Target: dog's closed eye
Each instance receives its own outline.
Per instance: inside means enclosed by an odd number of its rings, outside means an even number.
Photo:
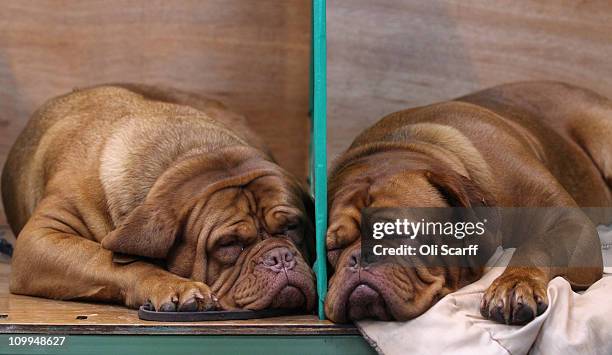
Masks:
[[[213,257],[223,264],[230,265],[235,263],[242,252],[245,248],[244,243],[239,240],[235,237],[223,237],[217,244],[215,249],[213,253]]]

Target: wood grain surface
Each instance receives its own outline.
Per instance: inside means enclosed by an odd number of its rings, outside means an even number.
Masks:
[[[329,124],[329,148],[331,160],[345,149],[359,132],[386,114],[402,109],[449,99],[480,89],[506,82],[539,79],[558,80],[585,86],[612,98],[612,14],[612,2],[571,0],[548,1],[530,0],[454,0],[450,1],[390,0],[328,0]]]
[[[189,0],[170,1],[154,0],[86,0],[8,0],[0,2],[0,166],[4,161],[9,149],[31,113],[47,99],[79,87],[108,82],[134,82],[168,85],[218,98],[232,108],[246,115],[252,126],[271,147],[279,163],[302,178],[306,177],[308,133],[308,104],[310,17],[310,0]],[[4,222],[4,213],[0,212],[0,223]]]
[[[300,315],[248,320],[189,322],[165,322],[145,321],[138,318],[137,311],[114,305],[61,301],[10,294],[8,290],[8,281],[10,270],[8,259],[0,255],[0,333],[84,334],[202,334],[237,335],[257,334],[268,335],[292,335],[301,334],[305,335],[358,334],[357,329],[350,325],[337,325],[327,321],[320,321],[315,315]]]
[[[27,334],[35,333],[42,334],[106,334],[179,335],[184,334],[197,335],[321,335],[358,335],[358,331],[353,325],[339,324],[319,320],[315,315],[300,315],[244,320],[188,322],[162,322],[139,320],[137,311],[118,305],[53,300],[12,294],[9,292],[10,260],[6,255],[0,253],[0,334],[12,333]],[[0,235],[14,245],[15,240],[7,225],[0,225]]]

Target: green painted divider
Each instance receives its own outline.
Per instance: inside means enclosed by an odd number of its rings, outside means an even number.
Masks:
[[[311,58],[310,77],[311,132],[310,153],[310,182],[315,201],[316,256],[317,256],[314,268],[317,276],[318,312],[320,319],[325,319],[323,303],[327,292],[327,271],[325,243],[325,237],[327,226],[327,132],[326,49],[326,0],[312,0]]]
[[[15,344],[15,338],[40,337],[42,335],[13,334],[15,335],[0,335],[0,354],[98,354],[105,355],[109,354],[136,355],[179,354],[183,355],[196,354],[240,354],[259,355],[282,354],[302,354],[309,355],[313,354],[326,355],[348,354],[355,355],[370,355],[376,353],[361,336],[264,336],[260,335],[250,336],[193,336],[189,335],[167,336],[126,336],[122,335],[106,336],[74,335],[66,337],[61,346],[11,346],[11,338]],[[54,336],[44,336],[49,339]]]

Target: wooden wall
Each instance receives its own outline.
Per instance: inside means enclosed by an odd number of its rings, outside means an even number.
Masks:
[[[47,99],[79,87],[101,83],[123,81],[170,85],[178,88],[207,94],[220,99],[229,106],[246,115],[254,127],[270,145],[279,163],[301,177],[306,177],[308,133],[308,103],[310,20],[310,2],[306,0],[200,0],[187,1],[137,0],[132,1],[74,0],[36,1],[6,0],[0,2],[0,166],[4,162],[7,152],[33,110]],[[0,223],[4,221],[4,214],[0,212]]]
[[[359,132],[386,114],[402,109],[448,99],[490,86],[506,82],[534,79],[560,80],[585,86],[612,97],[612,2],[602,1],[558,0],[554,1],[526,0],[458,0],[454,1],[392,0],[328,0],[329,66],[329,149],[331,158],[342,152]]]
[[[248,116],[254,127],[272,147],[280,163],[303,178],[306,172],[310,2],[306,0],[232,0],[152,1],[54,0],[29,1],[8,0],[0,2],[0,163],[31,112],[46,99],[77,87],[112,81],[128,81],[171,85],[184,89],[213,95]],[[586,86],[612,97],[612,2],[568,0],[549,1],[529,0],[448,0],[328,0],[329,128],[330,161],[342,151],[360,131],[387,113],[451,98],[503,82],[533,79],[561,80]]]

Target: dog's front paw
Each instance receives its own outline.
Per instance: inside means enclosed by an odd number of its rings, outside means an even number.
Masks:
[[[145,304],[151,310],[166,312],[185,311],[205,311],[217,309],[219,306],[217,297],[213,293],[208,286],[203,283],[178,277],[162,277],[160,278],[150,278],[143,280],[136,285],[138,297],[137,297],[136,306]]]
[[[507,270],[491,284],[484,294],[480,306],[480,311],[483,316],[501,323],[516,325],[526,324],[545,311],[548,307],[547,292],[547,286],[548,280],[540,269],[533,268],[515,268]]]

